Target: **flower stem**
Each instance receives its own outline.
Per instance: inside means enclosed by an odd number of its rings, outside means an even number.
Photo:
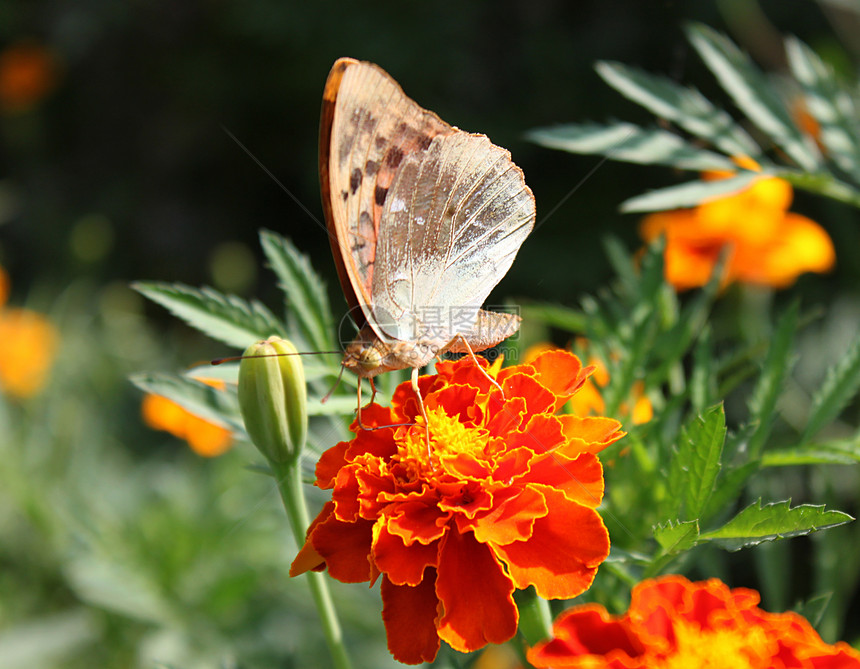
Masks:
[[[519,612],[519,630],[525,639],[528,645],[532,646],[545,639],[549,638],[551,634],[552,617],[548,602],[537,595],[533,587],[515,592],[515,598]]]
[[[277,481],[278,489],[286,511],[292,531],[298,545],[304,545],[306,528],[309,524],[309,517],[302,488],[301,472],[298,457],[288,462],[280,463],[268,461]],[[343,640],[342,633],[327,584],[322,573],[310,571],[307,574],[310,589],[322,623],[324,632],[336,669],[350,669],[351,665]]]

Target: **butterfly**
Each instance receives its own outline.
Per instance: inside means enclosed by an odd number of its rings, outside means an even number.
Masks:
[[[341,366],[371,380],[382,372],[412,367],[412,381],[426,425],[426,415],[417,382],[418,369],[445,352],[470,353],[486,350],[518,331],[519,316],[481,310],[484,300],[509,269],[519,249],[535,224],[535,202],[521,170],[513,163],[508,151],[491,143],[485,135],[468,133],[448,124],[406,96],[395,80],[377,65],[343,57],[334,63],[325,85],[321,115],[319,164],[323,207],[340,283],[360,332],[346,348]]]

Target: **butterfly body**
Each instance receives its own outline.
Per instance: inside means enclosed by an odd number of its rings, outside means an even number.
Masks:
[[[321,125],[320,169],[323,206],[341,284],[360,333],[346,349],[342,365],[366,379],[391,370],[422,367],[443,353],[483,351],[515,333],[520,325],[518,316],[480,310],[483,301],[509,268],[519,248],[534,225],[534,199],[519,168],[512,162],[508,151],[491,143],[486,136],[456,129],[406,96],[394,79],[374,64],[343,58],[334,64],[324,89]]]

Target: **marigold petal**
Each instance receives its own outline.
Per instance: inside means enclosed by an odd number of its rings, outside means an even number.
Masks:
[[[478,389],[472,386],[456,384],[445,387],[428,394],[424,400],[426,410],[442,407],[449,417],[458,417],[462,423],[470,420],[469,412],[475,405],[478,393]]]
[[[522,431],[510,433],[505,441],[509,450],[520,448],[526,448],[537,454],[548,453],[566,440],[562,428],[562,424],[555,415],[539,414],[532,416]]]
[[[581,417],[567,414],[556,417],[561,421],[564,436],[573,441],[582,452],[598,453],[627,434],[621,430],[621,423],[615,419],[603,417]]]
[[[541,413],[554,412],[557,401],[556,396],[532,376],[521,373],[516,373],[510,375],[502,381],[502,387],[506,397],[521,397],[526,401],[527,414],[531,415]]]
[[[537,484],[551,487],[563,493],[568,500],[582,504],[587,507],[596,508],[602,500],[604,489],[603,470],[599,459],[592,453],[571,453],[557,451],[532,459],[528,471],[516,478],[518,483]]]
[[[186,437],[189,445],[194,452],[203,457],[216,457],[229,450],[232,443],[232,431],[192,414],[188,414],[186,421]]]
[[[596,573],[598,565],[607,557],[609,550],[609,536],[601,518],[593,509],[571,501],[562,493],[548,487],[541,487],[549,507],[548,514],[535,522],[532,537],[528,540],[494,548],[507,565],[509,574],[518,588],[525,588],[532,584],[540,596],[546,599],[564,599],[576,597],[589,587]]]
[[[59,334],[53,324],[41,314],[27,309],[7,308],[0,312],[0,341],[3,347],[4,355],[0,357],[0,390],[14,397],[28,398],[37,394],[45,386],[59,343]]]
[[[553,638],[529,649],[527,655],[528,662],[536,667],[574,667],[578,669],[605,669],[609,667],[627,668],[643,666],[637,658],[643,649],[633,630],[624,618],[617,619],[607,613],[604,607],[596,604],[586,604],[561,614],[553,624]]]
[[[584,369],[579,358],[569,351],[557,349],[540,354],[531,364],[537,371],[537,380],[546,388],[556,396],[555,410],[560,409],[572,395],[580,389],[594,369],[590,367]]]
[[[334,505],[330,502],[326,502],[320,512],[311,523],[306,532],[306,540],[290,567],[290,576],[293,577],[310,570],[318,570],[324,567],[324,558],[317,552],[309,538],[313,531],[322,523],[331,516],[334,510]]]
[[[442,615],[438,622],[438,635],[456,650],[467,652],[479,649],[489,643],[503,643],[513,637],[517,630],[518,612],[513,600],[514,585],[505,573],[502,566],[487,546],[479,543],[471,533],[459,534],[451,532],[447,536],[440,552],[436,591],[442,604]]]
[[[498,410],[490,411],[491,418],[486,423],[485,427],[491,436],[503,436],[520,427],[527,413],[527,408],[525,399],[521,397],[508,397]],[[496,407],[495,403],[499,400],[494,394],[491,398],[491,405]]]
[[[438,508],[422,502],[417,501],[413,502],[401,502],[397,504],[396,512],[388,518],[387,530],[402,539],[406,545],[410,545],[416,542],[427,545],[440,539],[446,533],[447,522],[451,514],[443,512]]]
[[[505,544],[528,539],[532,534],[535,519],[545,516],[548,510],[544,497],[537,489],[527,487],[519,490],[509,489],[500,492],[494,496],[494,505],[489,512],[478,515],[470,525],[476,540],[482,543]]]
[[[416,586],[420,584],[427,567],[435,568],[438,562],[439,545],[437,541],[427,545],[416,542],[406,545],[402,537],[391,532],[381,521],[375,525],[372,552],[373,559],[378,569],[395,585]]]
[[[185,439],[185,419],[187,412],[176,403],[162,396],[154,394],[148,394],[142,399],[141,411],[144,422],[153,429],[167,431],[180,438]]]
[[[421,581],[420,585],[414,587],[394,585],[387,577],[382,579],[381,592],[383,603],[382,617],[385,625],[389,650],[394,658],[401,663],[414,664],[434,661],[440,646],[440,642],[435,623],[437,613],[438,601],[434,586],[434,580],[431,570]]]
[[[346,463],[345,455],[350,446],[350,442],[343,441],[324,451],[317,463],[315,471],[316,479],[316,485],[322,489],[330,489],[334,484],[335,479],[339,471]]]
[[[371,565],[369,561],[373,523],[362,519],[355,522],[341,522],[332,513],[309,532],[308,538],[314,548],[325,561],[330,575],[341,582],[354,583],[368,581],[371,577]]]

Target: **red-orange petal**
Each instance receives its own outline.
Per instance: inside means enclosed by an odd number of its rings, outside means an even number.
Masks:
[[[580,453],[572,456],[559,451],[534,458],[530,464],[529,470],[517,478],[518,483],[529,483],[545,485],[563,493],[570,501],[579,503],[595,509],[603,499],[604,485],[602,465],[595,455],[588,453]]]
[[[330,575],[341,582],[354,583],[368,581],[371,576],[371,566],[368,559],[371,547],[372,523],[363,519],[353,523],[339,521],[334,515],[330,515],[310,532],[309,539],[318,553],[324,558]]]
[[[566,414],[556,417],[561,421],[564,435],[575,442],[582,452],[597,453],[621,438],[626,434],[621,429],[621,423],[615,419],[603,417],[582,417]]]
[[[564,404],[586,381],[593,368],[583,369],[582,364],[577,356],[565,350],[558,349],[545,352],[537,357],[531,364],[537,371],[537,380],[557,397],[555,410],[560,409]]]
[[[433,573],[430,569],[416,587],[394,585],[387,577],[382,579],[381,592],[383,603],[382,619],[385,625],[389,650],[397,661],[407,664],[418,664],[424,662],[430,662],[435,658],[440,646],[435,624],[437,613],[438,601],[435,590]]]
[[[386,526],[380,522],[374,528],[374,535],[372,554],[373,560],[380,571],[386,574],[387,578],[396,585],[418,586],[427,567],[437,567],[439,543],[434,542],[427,546],[416,541],[407,546],[404,542],[403,538],[390,532]]]
[[[476,539],[482,543],[507,544],[528,539],[532,534],[535,519],[545,516],[549,510],[542,494],[535,489],[526,487],[519,490],[509,488],[494,496],[494,506],[486,513],[479,515],[471,524]]]
[[[535,522],[531,539],[494,548],[507,565],[509,574],[519,589],[534,585],[539,595],[546,599],[564,599],[576,597],[589,587],[601,562],[609,555],[609,536],[600,516],[592,509],[568,500],[563,493],[548,487],[540,487],[550,508],[548,514]]]
[[[505,573],[502,566],[487,546],[479,543],[471,533],[460,534],[448,533],[440,555],[436,588],[437,594],[442,604],[442,615],[438,623],[438,635],[458,651],[467,652],[479,649],[489,643],[503,643],[513,637],[517,630],[518,612],[513,600],[514,585]]]

